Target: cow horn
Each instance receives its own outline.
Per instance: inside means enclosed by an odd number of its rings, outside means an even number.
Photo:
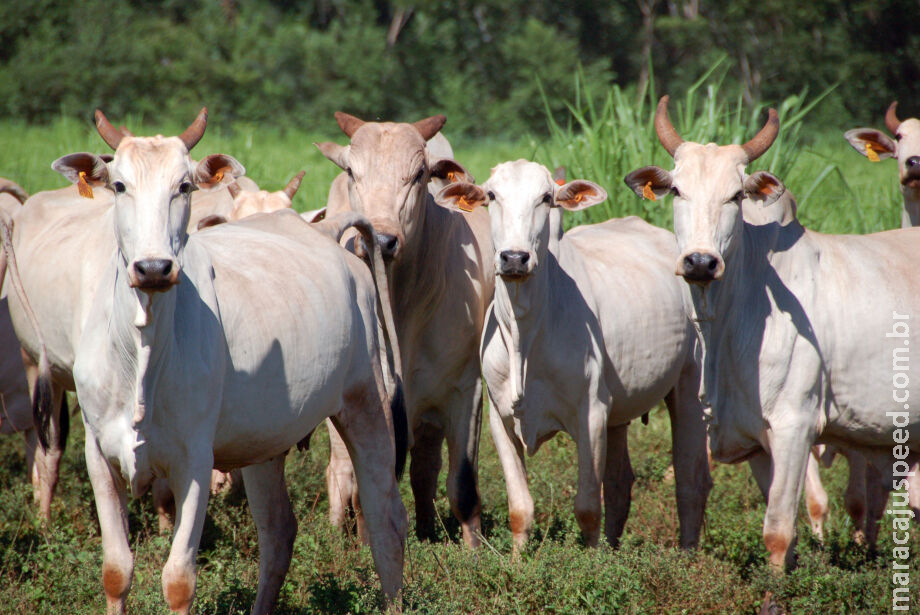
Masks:
[[[354,135],[354,133],[366,122],[352,115],[337,110],[334,115],[337,122],[343,132],[350,138]]]
[[[669,95],[663,95],[659,101],[656,112],[654,122],[656,133],[660,141],[669,154],[673,157],[676,150],[684,141],[679,135],[670,120],[667,108],[669,100]]]
[[[8,193],[15,197],[21,204],[27,200],[29,196],[27,192],[20,186],[14,182],[11,181],[4,178],[0,178],[0,193]]]
[[[119,127],[119,131],[125,136],[134,137],[133,133],[127,129],[125,125],[120,125]]]
[[[413,125],[421,134],[424,140],[429,140],[436,134],[437,134],[446,122],[446,116],[439,114],[415,122]]]
[[[113,150],[117,150],[118,146],[125,135],[114,127],[108,120],[101,110],[97,109],[95,112],[95,121],[98,132],[103,139]]]
[[[895,101],[890,104],[887,110],[885,117],[885,122],[888,129],[893,135],[897,135],[897,130],[901,123],[896,114],[896,109],[899,102]]]
[[[193,122],[179,137],[189,151],[198,143],[203,136],[206,128],[208,115],[207,107],[203,107]]]
[[[778,112],[773,108],[768,109],[768,118],[762,129],[750,140],[742,146],[750,162],[760,157],[773,143],[778,135],[779,127]]]
[[[234,178],[234,181],[227,185],[227,188],[232,198],[235,199],[242,193],[242,189]]]
[[[305,175],[305,171],[301,171],[293,178],[290,181],[287,185],[282,191],[287,195],[289,199],[293,200],[294,196],[299,188],[303,179]]]

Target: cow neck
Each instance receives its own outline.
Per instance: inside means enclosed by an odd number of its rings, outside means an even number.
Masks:
[[[119,263],[114,291],[113,330],[121,350],[131,358],[126,364],[133,367],[135,373],[129,374],[135,382],[135,397],[131,425],[140,432],[150,417],[149,410],[154,406],[153,393],[156,384],[152,380],[159,372],[155,367],[162,364],[169,355],[174,340],[173,329],[178,289],[173,288],[168,291],[149,294],[130,287],[128,283],[128,274],[123,258],[118,256]],[[177,260],[182,263],[181,254]]]
[[[521,281],[506,280],[498,276],[495,287],[494,312],[497,323],[504,339],[509,340],[511,345],[509,349],[512,408],[519,408],[522,399],[527,367],[527,358],[541,332],[546,312],[551,304],[550,278],[553,267],[558,267],[557,259],[546,250],[540,257],[541,262],[529,277]]]
[[[901,185],[901,189],[904,200],[902,214],[902,228],[906,228],[920,226],[920,188],[913,188]]]

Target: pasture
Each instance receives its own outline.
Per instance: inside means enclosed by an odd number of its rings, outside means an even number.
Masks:
[[[882,613],[891,606],[891,525],[882,520],[877,554],[854,543],[842,500],[846,482],[846,462],[841,460],[821,474],[832,503],[823,545],[812,538],[803,509],[799,518],[798,566],[781,579],[770,575],[761,533],[765,505],[746,465],[715,467],[700,550],[690,553],[679,551],[669,430],[665,413],[659,408],[646,427],[635,421],[630,427],[630,452],[636,477],[631,514],[619,550],[583,548],[571,506],[576,485],[574,444],[563,434],[546,444],[528,464],[536,511],[535,533],[520,561],[512,561],[503,475],[484,419],[479,461],[485,545],[475,553],[463,547],[440,480],[437,507],[442,523],[437,544],[418,543],[410,529],[405,570],[403,611],[415,613],[758,613],[765,590],[771,590],[791,613]],[[0,439],[0,613],[98,613],[105,608],[99,580],[102,551],[92,494],[83,459],[83,427],[75,416],[49,528],[37,520],[19,436]],[[647,123],[648,106],[624,115],[626,106],[614,89],[605,108],[577,110],[578,134],[558,125],[548,140],[523,138],[515,142],[472,141],[444,130],[455,146],[455,157],[483,181],[495,163],[521,157],[570,168],[569,177],[592,179],[607,188],[611,204],[596,208],[602,216],[639,214],[664,227],[670,223],[670,201],[641,202],[621,181],[638,164],[668,164]],[[799,200],[799,217],[807,226],[821,231],[862,233],[897,227],[901,215],[894,162],[871,163],[851,150],[840,132],[810,135],[802,101],[786,102],[787,138],[755,168],[773,168]],[[282,591],[278,613],[358,613],[380,611],[383,602],[368,549],[328,525],[323,471],[328,457],[326,432],[319,428],[308,451],[289,453],[286,472],[299,529],[292,564]],[[236,156],[261,188],[277,190],[302,168],[308,173],[294,203],[300,211],[323,206],[330,181],[339,172],[311,143],[330,137],[343,144],[345,137],[222,125],[219,110],[213,110],[209,128],[195,154],[221,151]],[[199,556],[198,613],[247,613],[255,596],[258,569],[256,532],[242,495],[212,498]],[[18,182],[30,193],[66,184],[49,166],[63,153],[107,150],[90,123],[61,120],[45,127],[0,123],[0,175]],[[128,605],[134,614],[164,611],[159,577],[170,539],[159,535],[149,496],[130,502],[132,541],[137,566]],[[750,137],[748,120],[717,104],[711,92],[700,101],[684,99],[687,110],[682,133],[697,139],[735,137],[705,132],[722,125]],[[911,536],[912,596],[920,596],[920,533],[915,526]],[[109,118],[139,134],[175,134],[178,126],[137,126],[128,118]],[[400,486],[405,503],[412,502],[406,476]],[[700,120],[708,108],[714,120],[707,128]]]

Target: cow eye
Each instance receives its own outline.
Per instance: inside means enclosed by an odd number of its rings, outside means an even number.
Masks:
[[[742,201],[744,197],[744,193],[743,191],[739,191],[732,197],[732,201],[740,202]]]
[[[191,193],[193,189],[193,185],[190,182],[186,181],[180,184],[179,189],[180,194],[187,194]]]
[[[352,169],[349,167],[348,166],[345,170],[349,178],[353,179],[354,177]]]
[[[552,200],[552,195],[549,193],[545,193],[542,198],[541,201],[543,203],[550,203]]]
[[[495,200],[495,196],[493,192],[492,191],[488,191],[487,194],[487,196],[490,201],[494,201]]]
[[[413,183],[420,183],[422,180],[425,172],[425,168],[423,167],[421,168],[420,168],[415,177],[413,180]]]
[[[121,194],[125,193],[126,189],[125,185],[120,181],[114,181],[112,186],[116,194]]]
[[[898,141],[900,141],[902,137],[903,136],[899,133],[895,135],[895,139]]]
[[[680,192],[677,188],[676,186],[672,186],[670,190],[671,194],[676,197],[680,197],[682,196]]]

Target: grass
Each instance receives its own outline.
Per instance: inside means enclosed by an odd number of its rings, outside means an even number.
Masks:
[[[701,548],[691,554],[679,551],[667,418],[661,410],[652,413],[650,424],[630,426],[630,449],[637,478],[629,522],[620,549],[586,549],[580,542],[572,508],[576,485],[574,444],[565,435],[548,442],[528,464],[536,510],[536,531],[522,559],[513,562],[503,477],[484,421],[480,468],[486,547],[472,553],[461,546],[442,483],[436,502],[443,524],[439,542],[422,545],[410,535],[406,557],[403,609],[410,613],[756,613],[767,588],[793,613],[881,613],[890,605],[891,528],[883,525],[877,555],[853,543],[842,501],[846,477],[845,462],[821,473],[832,502],[824,545],[812,539],[804,516],[799,517],[798,567],[780,579],[770,574],[761,537],[764,503],[746,466],[716,466]],[[101,544],[91,490],[82,456],[83,426],[76,424],[65,459],[51,526],[43,527],[36,519],[19,437],[0,438],[0,613],[96,613],[105,609],[100,580]],[[521,156],[569,167],[569,176],[598,180],[610,193],[609,203],[594,216],[638,214],[667,227],[671,205],[640,200],[621,183],[629,170],[648,164],[672,165],[650,129],[651,95],[637,108],[623,91],[613,89],[602,107],[592,109],[575,100],[572,127],[555,125],[548,140],[524,138],[517,142],[469,142],[455,136],[456,156],[482,182],[496,163]],[[800,216],[807,226],[823,231],[861,233],[898,226],[900,202],[894,163],[871,164],[849,148],[840,134],[809,135],[801,113],[810,103],[804,96],[781,107],[788,129],[776,156],[765,155],[760,168],[773,168],[799,198]],[[328,526],[323,471],[328,457],[326,435],[318,432],[309,451],[289,455],[287,473],[299,529],[292,565],[282,591],[279,613],[362,613],[379,611],[383,605],[368,549]],[[199,554],[198,613],[248,613],[257,585],[257,539],[244,497],[223,495],[212,501]],[[299,169],[308,172],[294,206],[302,210],[321,207],[336,169],[310,143],[330,137],[244,126],[224,127],[214,118],[195,155],[223,151],[237,156],[260,187],[279,190]],[[15,180],[32,193],[65,184],[49,167],[54,158],[75,151],[108,151],[90,125],[61,120],[45,127],[0,123],[0,175]],[[751,136],[763,118],[746,116],[739,105],[719,102],[717,69],[689,96],[672,102],[672,118],[686,137],[738,142]],[[130,519],[137,568],[128,607],[134,613],[164,612],[159,576],[168,551],[168,537],[158,535],[149,497],[130,502]],[[136,127],[129,118],[110,118],[138,134],[177,133],[182,126]],[[912,532],[911,553],[920,553],[920,531]],[[408,478],[400,485],[412,518]],[[920,596],[920,574],[914,574],[912,596]]]

